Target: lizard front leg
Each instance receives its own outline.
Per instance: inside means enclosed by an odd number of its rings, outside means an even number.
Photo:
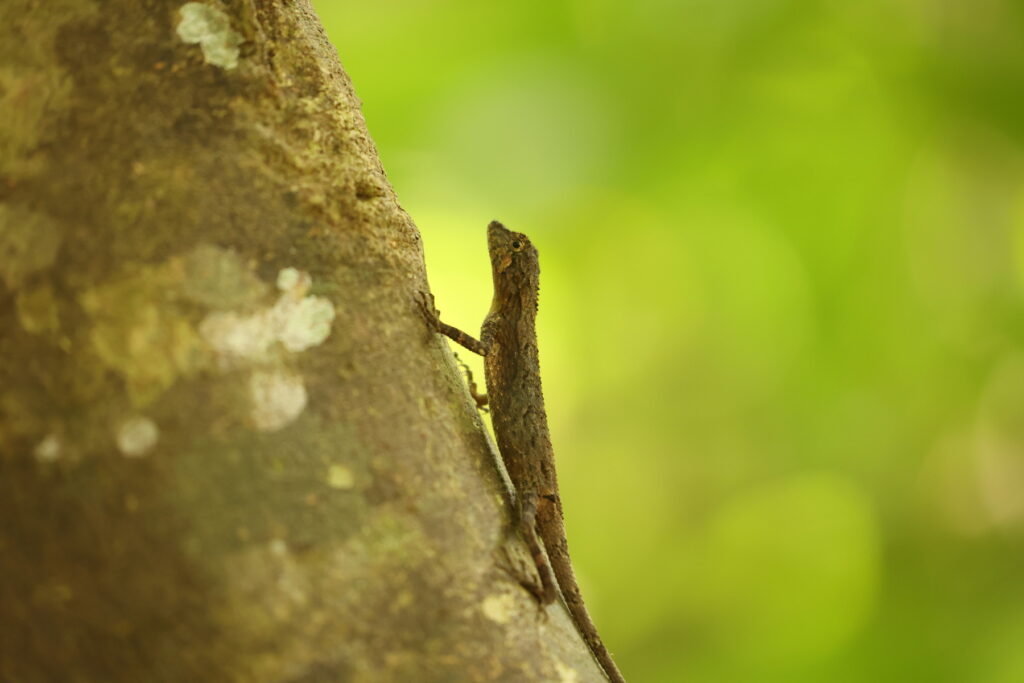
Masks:
[[[488,348],[485,343],[460,330],[441,321],[439,313],[435,307],[433,296],[420,291],[419,305],[428,322],[434,330],[448,337],[468,350],[483,356],[487,355]]]

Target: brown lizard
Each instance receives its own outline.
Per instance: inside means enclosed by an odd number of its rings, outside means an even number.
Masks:
[[[624,679],[598,634],[585,606],[570,562],[552,449],[541,387],[535,321],[537,315],[540,271],[537,251],[525,235],[508,230],[499,222],[491,221],[487,231],[494,290],[491,308],[483,323],[479,340],[441,321],[431,299],[422,302],[429,321],[435,329],[471,351],[484,356],[486,383],[493,427],[499,450],[517,494],[516,522],[534,558],[541,581],[540,587],[530,587],[542,605],[552,604],[560,592],[578,629],[610,681],[624,683]],[[474,396],[479,406],[483,404],[482,397]]]

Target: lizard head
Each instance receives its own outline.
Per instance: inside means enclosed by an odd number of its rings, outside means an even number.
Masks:
[[[499,221],[492,221],[488,226],[488,247],[492,266],[495,300],[496,304],[514,305],[521,310],[536,309],[539,283],[539,263],[537,250],[525,235],[508,230]]]
[[[529,289],[536,290],[539,273],[539,263],[537,250],[525,235],[508,230],[499,221],[492,221],[488,226],[488,245],[496,293],[507,292],[512,289],[522,289],[524,285]]]

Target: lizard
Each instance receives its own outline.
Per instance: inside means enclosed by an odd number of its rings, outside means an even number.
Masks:
[[[486,398],[473,392],[478,407],[489,403],[492,424],[499,451],[516,493],[515,522],[531,553],[540,578],[540,586],[527,585],[542,606],[552,604],[560,593],[574,622],[610,682],[624,683],[624,678],[603,643],[585,605],[571,565],[549,431],[542,393],[535,322],[539,305],[539,254],[526,235],[509,230],[498,221],[492,221],[486,229],[493,281],[493,300],[478,339],[441,321],[431,296],[424,294],[420,303],[433,329],[484,358]]]

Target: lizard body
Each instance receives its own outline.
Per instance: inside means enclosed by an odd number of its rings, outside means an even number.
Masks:
[[[495,436],[504,464],[517,493],[516,522],[533,556],[541,581],[541,587],[530,587],[542,605],[550,604],[561,594],[578,629],[610,680],[624,683],[624,679],[601,640],[585,606],[570,562],[551,444],[541,385],[535,324],[539,289],[539,264],[537,251],[525,235],[510,231],[494,220],[488,227],[488,246],[492,267],[494,293],[491,308],[483,323],[479,340],[441,321],[433,307],[427,312],[436,330],[484,358],[487,397]]]

